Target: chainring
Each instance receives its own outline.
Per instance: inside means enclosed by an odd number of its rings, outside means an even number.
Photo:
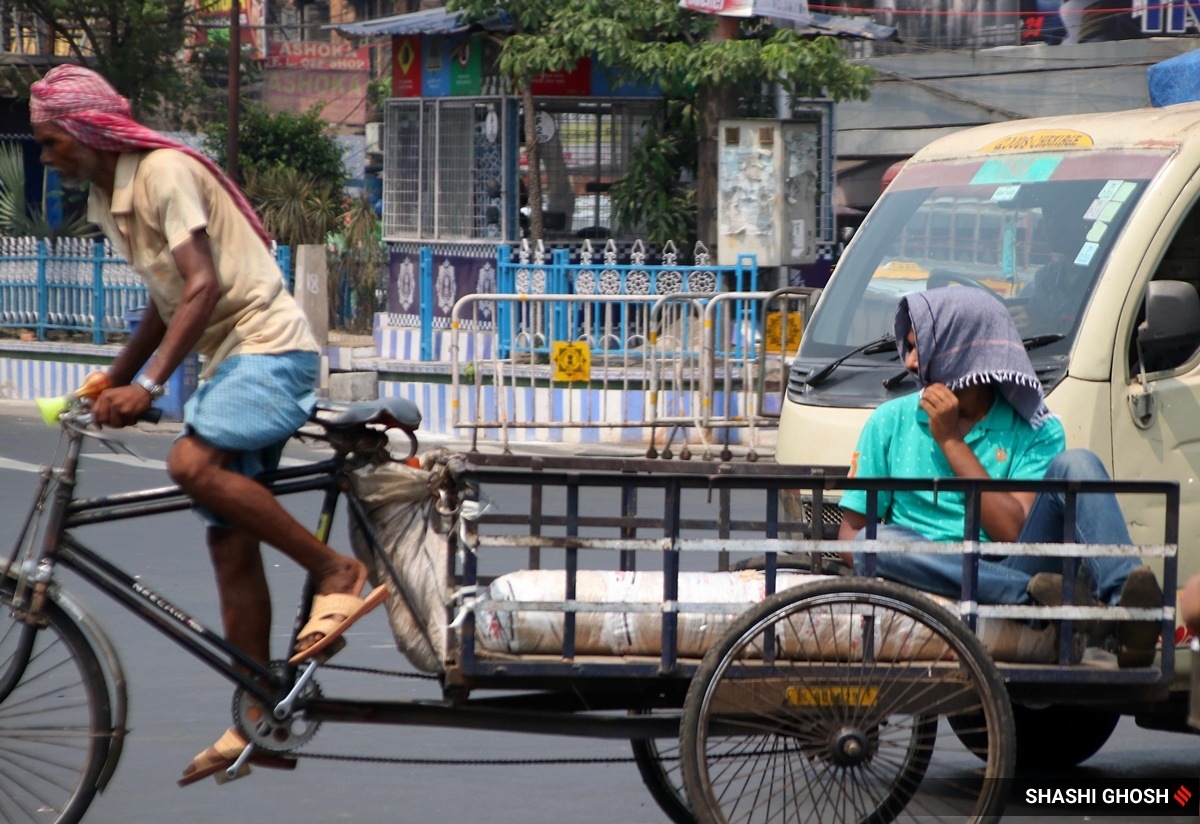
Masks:
[[[296,702],[301,708],[282,720],[275,718],[269,707],[265,707],[254,697],[241,688],[235,690],[232,703],[232,711],[234,722],[249,742],[264,750],[275,753],[288,753],[306,744],[317,732],[320,722],[306,718],[302,708],[308,700],[321,697],[321,690],[314,678],[308,681]],[[269,668],[281,681],[288,668],[288,661],[272,661]]]

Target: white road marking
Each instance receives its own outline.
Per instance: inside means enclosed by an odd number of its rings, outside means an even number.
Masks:
[[[0,457],[0,469],[11,469],[11,470],[37,473],[42,469],[39,465],[24,462],[2,457]]]
[[[143,468],[165,473],[167,464],[163,461],[152,459],[143,459],[125,454],[91,453],[83,455],[81,463],[85,464],[97,460],[138,468]],[[36,473],[40,472],[41,465],[17,460],[0,456],[0,469],[8,469],[18,471]],[[304,466],[320,458],[307,459],[284,457],[279,464],[284,467]]]

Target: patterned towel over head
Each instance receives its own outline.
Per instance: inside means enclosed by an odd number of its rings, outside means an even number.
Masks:
[[[933,383],[943,383],[952,391],[971,385],[990,383],[1029,424],[1036,429],[1052,414],[1045,404],[1043,391],[1011,316],[999,299],[982,289],[960,286],[949,286],[906,295],[902,298],[895,319],[895,337],[902,362],[908,354],[907,334],[914,331],[919,363],[917,381],[921,388]]]

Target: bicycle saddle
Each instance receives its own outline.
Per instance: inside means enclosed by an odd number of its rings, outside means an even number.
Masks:
[[[382,424],[387,428],[397,427],[409,431],[417,429],[422,421],[422,413],[416,405],[408,400],[400,398],[391,398],[369,401],[345,402],[320,399],[308,420],[329,428],[345,428],[373,423]]]

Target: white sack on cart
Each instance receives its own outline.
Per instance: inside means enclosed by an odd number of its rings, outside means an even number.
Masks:
[[[351,516],[351,542],[356,555],[369,567],[372,585],[391,580],[392,590],[387,603],[388,617],[398,648],[416,668],[426,672],[442,672],[446,643],[447,616],[442,583],[447,569],[447,540],[445,519],[436,509],[436,492],[441,484],[444,468],[436,467],[431,471],[396,462],[354,474],[354,486],[383,549],[400,578],[399,586],[393,581],[382,560],[372,558],[367,539]]]
[[[743,609],[721,614],[681,613],[678,618],[678,656],[699,658],[722,636],[745,609],[765,598],[765,578],[758,570],[725,573],[684,572],[679,575],[679,601],[683,603],[725,603],[740,605]],[[564,614],[548,611],[509,611],[500,608],[476,611],[476,642],[483,650],[512,654],[562,654]],[[576,612],[576,654],[605,655],[661,655],[661,616],[660,612]],[[1057,660],[1058,634],[1055,624],[1035,629],[1024,621],[978,619],[978,635],[996,660],[1029,663],[1048,663]],[[662,572],[579,571],[576,580],[576,601],[607,604],[640,603],[662,605]],[[821,651],[857,658],[861,651],[851,648],[846,639],[860,637],[849,630],[859,617],[850,611],[837,615],[828,615],[808,626],[800,626],[782,640],[783,649],[815,656]],[[486,598],[496,601],[553,602],[565,599],[565,573],[561,570],[524,570],[501,576],[490,585]],[[885,658],[936,660],[947,654],[945,646],[911,620],[897,617],[904,625],[891,624],[883,635],[877,625],[877,653]],[[776,590],[780,591],[828,576],[781,572],[777,576]],[[935,596],[930,598],[955,612],[956,602]]]

